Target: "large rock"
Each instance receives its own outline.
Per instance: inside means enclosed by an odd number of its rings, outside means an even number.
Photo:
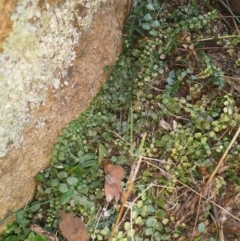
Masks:
[[[35,186],[34,177],[37,173],[49,166],[51,152],[55,139],[60,133],[63,127],[88,107],[91,101],[99,90],[106,77],[104,66],[113,64],[121,50],[122,44],[121,40],[123,23],[127,13],[128,5],[128,0],[91,0],[77,1],[73,0],[63,1],[48,1],[48,5],[43,0],[38,1],[25,0],[18,4],[11,18],[13,22],[12,29],[7,38],[0,57],[0,157],[0,231],[10,219],[12,211],[20,208],[30,201],[33,195]]]
[[[12,25],[12,21],[11,21],[10,17],[14,8],[15,8],[16,2],[16,0],[1,0],[0,3],[0,51],[2,51],[2,46],[8,34],[11,29]]]

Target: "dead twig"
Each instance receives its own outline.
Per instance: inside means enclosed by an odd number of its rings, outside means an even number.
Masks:
[[[110,241],[112,240],[119,223],[122,216],[125,205],[133,189],[134,184],[139,168],[142,161],[142,156],[140,156],[138,160],[136,165],[133,165],[132,168],[129,178],[129,184],[127,190],[127,192],[122,196],[123,198],[120,210],[119,211],[117,218],[113,227],[110,235],[109,240]]]
[[[229,151],[232,147],[233,145],[240,133],[240,125],[239,127],[233,138],[230,143],[228,147],[219,161],[217,166],[216,166],[214,170],[207,181],[203,189],[204,192],[208,187],[208,186],[211,182],[213,178],[216,174],[223,163]]]
[[[227,49],[240,49],[240,47],[234,46],[212,46],[210,47],[204,47],[198,48],[194,48],[195,51],[200,50],[212,50]],[[177,48],[175,49],[181,51],[186,52],[190,51],[189,49],[181,48]]]
[[[240,32],[237,24],[235,18],[233,18],[233,20],[234,26],[238,35],[240,35]]]
[[[224,76],[225,81],[234,89],[240,93],[240,84],[239,86],[240,82],[240,78],[227,76]],[[238,84],[235,82],[239,82]]]
[[[117,133],[116,132],[111,130],[106,130],[112,133],[121,140],[126,143],[130,146],[131,146],[131,144]]]
[[[191,236],[191,240],[189,241],[192,241],[194,237],[194,231],[196,228],[197,224],[200,211],[200,206],[202,198],[200,197],[198,202],[198,206],[195,220],[193,228],[193,231]]]
[[[217,37],[212,37],[201,39],[200,38],[199,42],[203,42],[213,40],[224,39],[236,37],[240,37],[237,35],[229,35],[225,36],[221,36],[216,38]]]
[[[221,166],[222,166],[223,162],[225,159],[229,151],[236,140],[240,132],[240,127],[239,127],[233,138],[228,147],[219,161],[217,166],[216,166],[214,170],[203,187],[201,193],[194,196],[191,201],[191,205],[189,206],[193,207],[195,206],[199,199],[200,198],[204,197],[206,199],[210,202],[212,203],[212,201],[210,199],[206,198],[206,193],[209,187],[209,185],[212,181],[214,177],[218,171]],[[195,191],[194,191],[195,193],[197,192]],[[218,207],[220,207],[219,204]],[[221,208],[222,210],[222,207]]]
[[[234,80],[234,81],[238,81],[240,84],[240,78],[229,76],[225,76],[227,75],[223,76],[227,79]]]
[[[180,181],[174,177],[164,170],[158,166],[151,163],[152,162],[144,161],[151,165],[165,173],[165,175],[167,175],[173,180],[177,182],[181,185],[185,187],[194,193],[199,197],[200,197],[214,205],[223,211],[234,219],[240,222],[240,218],[237,217],[221,206],[215,202],[206,197],[201,193],[198,192],[189,186]],[[198,202],[198,199],[197,200]]]

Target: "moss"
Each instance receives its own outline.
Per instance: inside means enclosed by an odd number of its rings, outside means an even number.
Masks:
[[[91,23],[93,15],[97,10],[101,2],[106,2],[106,0],[100,0],[82,1],[78,2],[71,0],[66,1],[62,6],[57,7],[51,6],[46,3],[45,10],[41,10],[38,5],[38,1],[24,0],[19,0],[18,4],[11,18],[14,22],[12,31],[9,35],[4,45],[3,53],[0,54],[0,114],[0,157],[4,156],[8,150],[7,147],[9,143],[16,145],[20,140],[20,135],[23,128],[30,123],[33,116],[33,109],[45,101],[47,88],[51,87],[56,90],[65,84],[60,82],[62,78],[66,76],[68,67],[71,65],[75,57],[75,53],[74,48],[81,37],[82,32],[87,30]],[[86,10],[85,16],[78,16],[76,4],[81,4]],[[74,19],[77,19],[77,24],[82,31],[79,31],[74,24]]]

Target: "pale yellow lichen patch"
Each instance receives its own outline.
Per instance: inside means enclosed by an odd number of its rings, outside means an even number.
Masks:
[[[3,157],[7,152],[7,146],[18,144],[21,138],[20,134],[23,128],[30,123],[33,117],[33,111],[40,103],[44,103],[46,96],[47,89],[51,86],[54,90],[60,88],[65,84],[60,82],[67,74],[68,69],[75,57],[75,53],[74,48],[81,37],[81,31],[86,31],[90,26],[94,14],[102,2],[106,2],[108,0],[81,0],[83,1],[68,0],[62,5],[58,7],[54,6],[46,5],[44,11],[40,11],[37,0],[19,0],[18,4],[15,11],[12,16],[13,24],[12,31],[9,35],[5,43],[3,52],[0,56],[0,140],[0,157]],[[79,16],[76,9],[77,4],[80,4],[87,9],[85,16]],[[81,30],[80,32],[73,24],[76,19]]]

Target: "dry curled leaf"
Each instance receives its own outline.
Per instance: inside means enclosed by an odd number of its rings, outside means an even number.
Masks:
[[[104,187],[104,188],[106,199],[107,202],[111,202],[114,198],[117,203],[119,201],[122,193],[122,191],[117,184],[111,185],[110,183],[109,185],[107,181],[106,180]]]
[[[67,213],[63,210],[59,210],[58,214],[62,219],[59,224],[59,228],[63,236],[69,241],[89,241],[89,236],[87,232],[86,228],[83,222],[80,218],[76,217],[73,216],[75,215],[71,212],[72,213]]]
[[[107,162],[106,162],[104,166],[104,169],[105,173],[117,178],[121,181],[123,179],[124,175],[124,169],[120,166],[116,165],[118,166],[111,164],[113,163]]]
[[[178,129],[177,123],[174,119],[173,122],[173,126],[172,124],[173,128],[173,130],[175,133]]]
[[[172,130],[171,126],[163,119],[161,119],[159,123],[161,127],[165,129],[166,130]]]
[[[111,202],[114,198],[117,203],[119,201],[121,196],[123,192],[121,185],[121,181],[124,176],[124,169],[120,166],[116,166],[110,163],[111,162],[106,162],[104,166],[104,170],[106,174],[106,179],[105,183],[104,188],[106,199],[107,202]]]
[[[199,172],[201,175],[202,176],[207,176],[209,173],[209,168],[206,166],[198,166],[197,168]]]

